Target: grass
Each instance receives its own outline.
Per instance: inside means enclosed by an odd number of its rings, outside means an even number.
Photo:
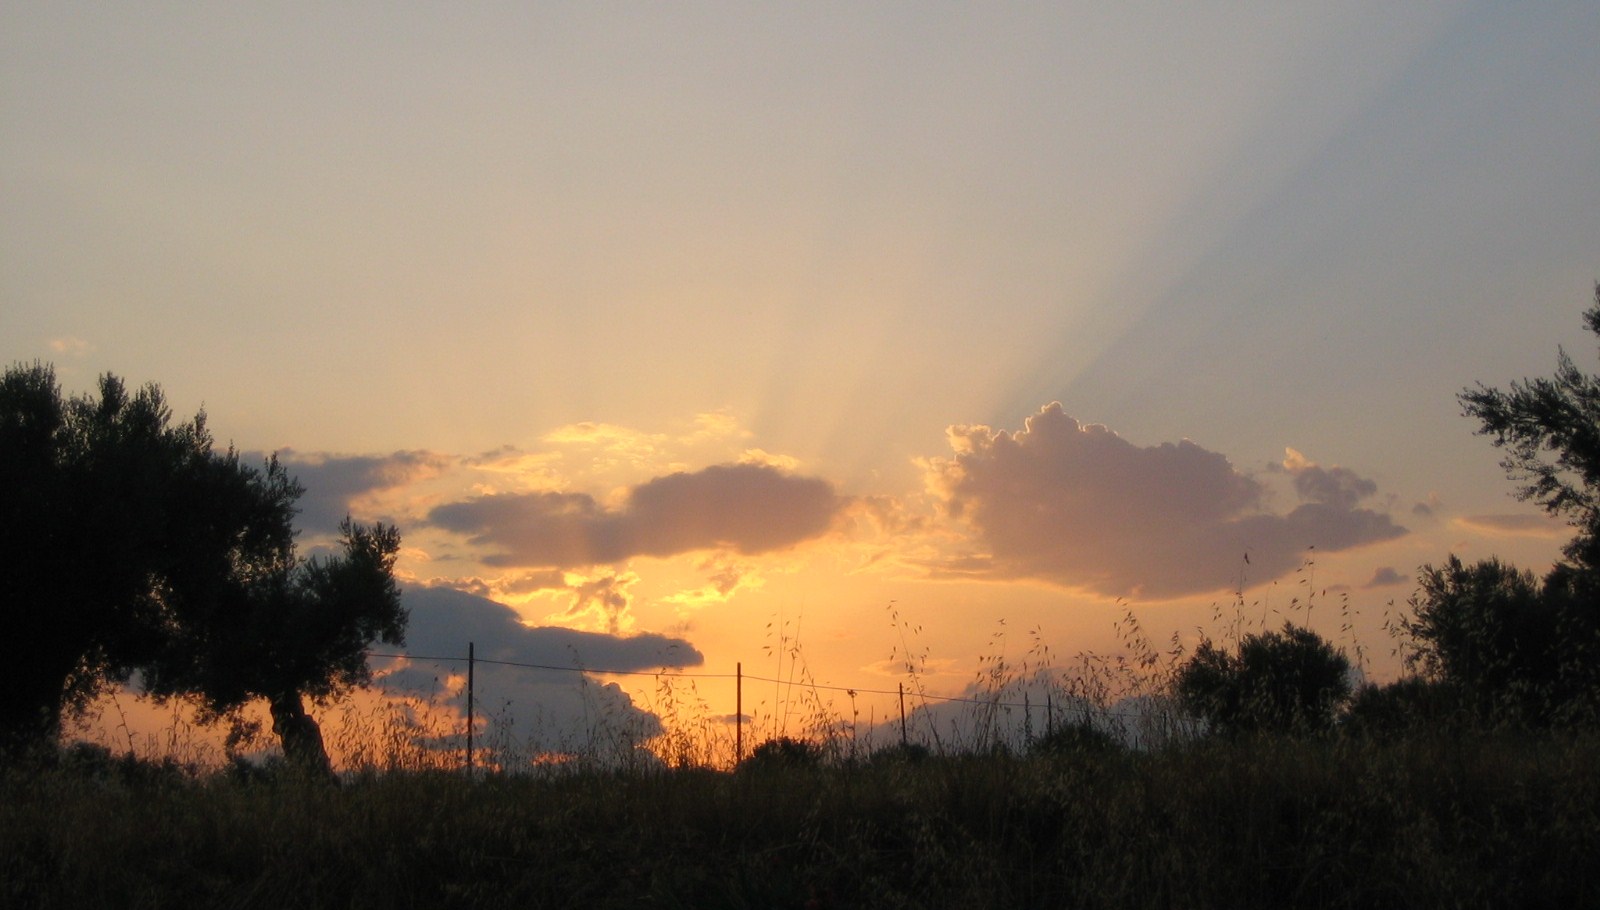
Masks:
[[[760,725],[771,737],[797,736],[764,749],[747,739],[745,764],[730,771],[728,731],[688,681],[663,675],[650,709],[666,723],[653,742],[602,723],[564,753],[528,746],[490,721],[477,776],[457,771],[454,717],[425,701],[344,718],[333,736],[350,770],[341,786],[299,779],[277,767],[245,773],[214,761],[140,760],[86,748],[0,768],[0,907],[77,908],[627,907],[762,908],[1560,907],[1600,905],[1600,731],[1514,733],[1443,721],[1297,737],[1210,738],[1160,704],[1120,727],[1106,709],[1129,698],[1160,699],[1183,649],[1155,647],[1130,613],[1121,625],[1126,654],[1079,657],[1071,672],[1059,672],[1037,633],[1023,656],[1007,662],[1001,633],[991,641],[962,714],[931,715],[914,628],[890,608],[914,698],[910,747],[859,733],[852,691],[846,719],[810,677],[797,637],[780,623],[774,634],[779,686]],[[1002,705],[1036,691],[1044,679],[1060,722],[1044,730],[1004,718]],[[185,738],[175,730],[167,754]]]
[[[253,779],[117,760],[10,769],[0,776],[0,901],[27,907],[1142,907],[1593,906],[1600,902],[1600,779],[1600,740],[1591,735],[1493,739],[1419,735],[1389,743],[1354,739],[1206,741],[1146,753],[1098,749],[760,765],[729,773],[700,769],[467,777],[443,772],[370,773],[335,788],[270,775]]]

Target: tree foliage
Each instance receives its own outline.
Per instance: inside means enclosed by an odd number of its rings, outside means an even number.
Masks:
[[[1491,437],[1495,446],[1506,450],[1501,464],[1518,487],[1518,498],[1536,501],[1551,514],[1565,518],[1579,530],[1565,552],[1574,565],[1591,572],[1600,571],[1600,378],[1582,373],[1563,349],[1559,351],[1555,376],[1513,382],[1507,391],[1479,385],[1459,395],[1465,414],[1480,421],[1479,433]],[[1594,305],[1583,314],[1584,323],[1590,332],[1600,335],[1600,285],[1596,285]]]
[[[1453,687],[1481,719],[1543,724],[1577,719],[1576,711],[1593,710],[1600,681],[1600,626],[1586,573],[1567,566],[1556,567],[1542,582],[1531,573],[1491,559],[1468,566],[1452,555],[1442,567],[1425,566],[1419,578],[1420,590],[1411,600],[1412,616],[1403,622],[1418,648],[1409,661],[1427,677]]]
[[[1600,701],[1600,377],[1584,374],[1562,349],[1554,376],[1513,382],[1507,391],[1479,385],[1460,394],[1465,415],[1478,419],[1481,433],[1506,452],[1501,464],[1517,486],[1517,498],[1539,502],[1550,514],[1565,518],[1577,531],[1564,550],[1565,560],[1542,579],[1490,558],[1468,567],[1453,555],[1442,567],[1423,566],[1407,627],[1418,648],[1411,662],[1432,679],[1456,688],[1481,717],[1499,721],[1546,723],[1593,718]],[[1594,304],[1583,316],[1586,329],[1600,336],[1600,286],[1596,287]]]
[[[1281,632],[1270,631],[1245,635],[1232,652],[1205,639],[1179,668],[1175,680],[1175,692],[1186,711],[1207,721],[1215,731],[1225,734],[1264,732],[1309,732],[1330,727],[1350,693],[1348,659],[1311,630],[1287,624]]]
[[[392,528],[346,525],[343,556],[302,561],[295,554],[292,520],[300,488],[273,458],[259,470],[241,463],[236,451],[216,452],[202,414],[176,425],[159,387],[147,385],[132,394],[114,375],[101,378],[97,394],[64,399],[51,367],[37,363],[8,369],[0,379],[0,631],[13,646],[12,675],[0,692],[0,746],[50,742],[63,719],[110,682],[127,682],[136,671],[154,695],[192,697],[217,717],[256,697],[298,709],[302,694],[322,699],[368,681],[362,650],[374,637],[398,643],[406,621],[391,574],[399,536]]]
[[[346,520],[342,526],[342,553],[299,560],[292,552],[256,573],[242,575],[225,596],[171,630],[159,654],[143,667],[146,690],[159,698],[190,697],[211,719],[228,715],[254,699],[265,699],[287,757],[318,772],[328,764],[318,727],[305,711],[304,697],[321,703],[372,680],[364,651],[372,641],[403,644],[406,617],[392,572],[401,539],[396,529],[381,524],[365,527]]]
[[[1354,692],[1341,721],[1341,729],[1356,735],[1381,739],[1406,737],[1419,729],[1444,730],[1457,726],[1467,717],[1459,690],[1441,680],[1414,675],[1408,675],[1383,685],[1363,684]]]

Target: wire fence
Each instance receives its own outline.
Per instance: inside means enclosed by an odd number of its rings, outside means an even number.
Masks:
[[[1122,710],[1093,702],[1063,690],[1059,707],[1053,700],[1055,693],[1047,690],[1042,700],[1034,700],[1024,681],[1014,677],[993,681],[990,691],[950,695],[928,692],[918,679],[910,690],[902,683],[895,689],[822,683],[808,677],[798,680],[744,672],[742,662],[737,663],[735,672],[701,672],[670,668],[645,670],[535,663],[475,656],[475,643],[469,643],[466,656],[367,651],[368,658],[458,666],[466,664],[466,700],[465,765],[470,770],[474,763],[475,667],[483,665],[521,670],[577,674],[581,676],[647,677],[659,680],[711,680],[734,683],[734,763],[742,762],[745,756],[744,733],[747,726],[753,727],[755,720],[744,712],[744,683],[761,683],[813,692],[841,693],[853,699],[863,695],[897,699],[900,746],[908,746],[912,722],[923,720],[930,705],[966,705],[979,710],[1023,711],[1020,734],[1032,740],[1033,713],[1043,711],[1044,735],[1052,734],[1058,710],[1063,719],[1081,724],[1117,725],[1126,734],[1128,723],[1144,723],[1152,717],[1148,711]],[[906,698],[916,701],[908,717]],[[881,722],[886,726],[895,722],[892,716]]]

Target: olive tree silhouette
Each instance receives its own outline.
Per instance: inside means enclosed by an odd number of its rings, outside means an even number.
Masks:
[[[1453,689],[1481,720],[1542,725],[1594,719],[1600,687],[1600,636],[1591,572],[1558,565],[1542,582],[1531,573],[1490,558],[1468,566],[1452,555],[1442,567],[1424,566],[1419,578],[1420,590],[1411,600],[1412,615],[1401,622],[1415,643],[1407,663],[1427,678]]]
[[[123,680],[160,650],[164,633],[229,580],[292,546],[292,502],[298,491],[275,465],[263,473],[240,465],[234,452],[214,453],[203,415],[176,426],[160,390],[151,384],[132,394],[112,375],[101,378],[97,394],[63,399],[52,368],[37,363],[8,369],[0,380],[0,625],[13,669],[0,692],[0,740],[11,746],[52,742],[64,713],[78,709],[109,680]]]
[[[383,525],[361,526],[347,519],[342,525],[342,553],[301,559],[288,552],[258,574],[241,576],[225,594],[172,630],[159,654],[142,666],[146,691],[159,698],[187,697],[201,707],[206,721],[230,716],[252,700],[265,699],[286,758],[299,769],[324,776],[332,771],[318,725],[305,709],[305,698],[322,704],[372,680],[364,651],[372,641],[403,645],[407,618],[392,572],[401,537],[395,528]]]
[[[8,643],[13,670],[0,690],[0,749],[53,745],[63,717],[78,710],[108,683],[129,681],[135,673],[159,697],[192,697],[216,716],[252,697],[268,698],[287,753],[300,758],[310,752],[290,741],[306,728],[301,694],[322,699],[367,680],[362,649],[375,637],[398,644],[406,621],[391,574],[399,534],[391,528],[346,526],[344,556],[306,562],[296,558],[292,521],[301,489],[273,458],[260,471],[241,464],[235,451],[215,452],[203,415],[175,425],[161,390],[151,383],[132,395],[114,375],[101,377],[97,394],[64,398],[49,365],[9,367],[0,378],[0,637]]]
[[[1214,732],[1226,735],[1257,733],[1302,733],[1330,729],[1351,692],[1348,659],[1311,630],[1288,624],[1280,631],[1245,634],[1234,651],[1225,650],[1208,639],[1201,642],[1193,654],[1179,666],[1173,684],[1180,703],[1187,712],[1207,721]]]
[[[1558,348],[1558,362],[1554,377],[1513,382],[1507,391],[1479,385],[1460,394],[1464,414],[1480,421],[1479,434],[1491,437],[1494,445],[1507,453],[1500,464],[1518,485],[1517,498],[1536,501],[1552,515],[1565,518],[1578,530],[1564,552],[1571,565],[1588,573],[1600,572],[1600,377],[1583,374],[1564,351]],[[1594,304],[1582,316],[1587,330],[1600,337],[1600,284],[1596,284]]]
[[[1596,719],[1600,712],[1600,377],[1582,373],[1561,349],[1553,377],[1521,380],[1505,391],[1480,385],[1460,393],[1464,414],[1479,420],[1479,431],[1506,453],[1502,463],[1519,499],[1538,502],[1550,515],[1565,518],[1577,531],[1563,550],[1564,559],[1542,580],[1492,558],[1467,567],[1452,555],[1443,567],[1423,566],[1407,627],[1419,648],[1412,661],[1432,678],[1459,687],[1478,711],[1496,718],[1538,722]],[[1600,285],[1595,286],[1595,302],[1582,316],[1587,330],[1600,336]]]

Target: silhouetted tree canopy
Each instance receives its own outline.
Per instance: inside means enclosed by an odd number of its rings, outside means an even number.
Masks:
[[[1206,639],[1179,668],[1174,687],[1184,710],[1207,721],[1215,732],[1226,734],[1262,732],[1308,732],[1329,728],[1350,694],[1349,661],[1313,631],[1287,623],[1282,631],[1246,634],[1231,652]]]
[[[1392,738],[1410,735],[1420,729],[1445,730],[1459,725],[1468,715],[1464,712],[1461,693],[1457,688],[1437,679],[1410,675],[1384,685],[1366,684],[1359,687],[1353,695],[1342,720],[1343,730],[1356,735],[1377,738]]]
[[[1469,567],[1452,555],[1442,567],[1425,566],[1419,578],[1420,590],[1411,600],[1412,616],[1404,622],[1418,649],[1410,662],[1428,678],[1453,687],[1483,720],[1540,723],[1577,720],[1577,711],[1593,710],[1595,694],[1600,692],[1600,630],[1586,570],[1560,565],[1541,583],[1533,574],[1489,558]]]
[[[238,584],[206,609],[170,631],[159,654],[142,667],[146,691],[158,697],[188,696],[212,719],[232,713],[254,698],[265,699],[286,756],[302,767],[321,772],[329,767],[318,727],[304,709],[304,696],[320,703],[372,680],[364,651],[373,640],[403,645],[406,617],[392,572],[401,539],[397,529],[380,524],[368,527],[344,521],[341,554],[300,560],[291,554],[238,579]]]
[[[374,637],[398,644],[406,621],[391,574],[399,536],[392,528],[346,525],[343,556],[306,562],[296,558],[292,520],[300,489],[273,458],[260,470],[241,464],[235,451],[215,452],[203,415],[176,425],[159,387],[148,384],[132,395],[114,375],[101,378],[97,394],[64,399],[51,368],[38,363],[8,369],[0,379],[0,630],[12,649],[10,678],[0,690],[0,746],[53,742],[63,716],[81,707],[107,683],[127,681],[136,670],[153,694],[194,698],[216,717],[258,696],[268,699],[274,714],[305,719],[300,697],[325,698],[367,681],[363,650]]]
[[[1460,394],[1465,414],[1480,421],[1479,431],[1507,453],[1502,461],[1520,499],[1536,501],[1551,514],[1567,518],[1577,532],[1564,549],[1566,559],[1540,582],[1533,574],[1490,559],[1467,567],[1453,554],[1443,567],[1423,566],[1407,626],[1419,649],[1412,662],[1430,678],[1457,688],[1481,717],[1541,723],[1593,718],[1600,696],[1600,378],[1582,373],[1561,349],[1554,377],[1515,381],[1507,391],[1479,385]],[[1585,328],[1600,336],[1600,286],[1596,287],[1594,305],[1584,313]]]
[[[1582,373],[1563,349],[1559,351],[1555,376],[1514,382],[1506,391],[1479,385],[1460,394],[1465,414],[1480,421],[1479,434],[1490,436],[1495,446],[1507,451],[1501,464],[1518,487],[1518,498],[1539,502],[1549,513],[1568,519],[1579,531],[1564,552],[1574,565],[1592,573],[1600,570],[1600,378]],[[1594,305],[1583,314],[1584,324],[1591,332],[1600,335],[1600,285],[1596,285]]]

